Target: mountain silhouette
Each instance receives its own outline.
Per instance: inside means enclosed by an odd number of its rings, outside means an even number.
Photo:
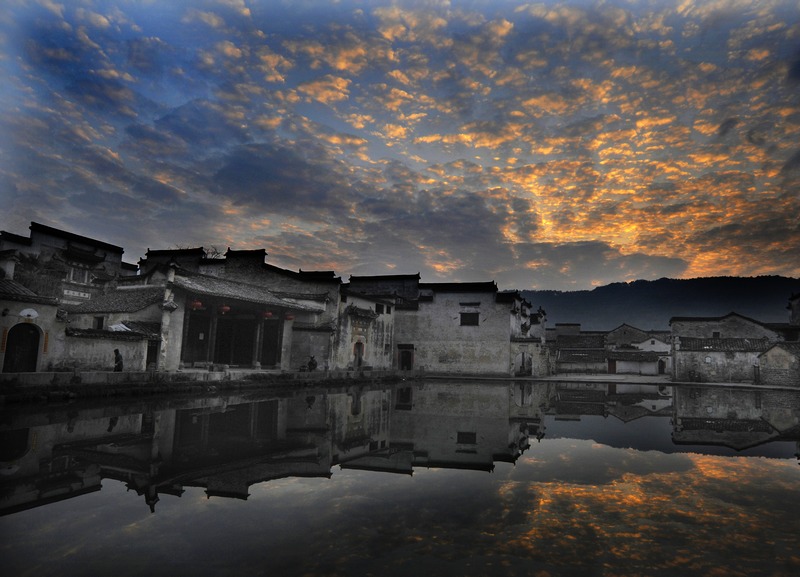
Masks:
[[[628,283],[615,283],[583,291],[523,290],[522,294],[535,308],[541,306],[547,312],[547,325],[551,327],[558,323],[580,323],[582,330],[611,330],[624,323],[646,330],[669,330],[669,319],[676,316],[721,316],[733,312],[764,322],[789,322],[788,301],[791,295],[800,293],[800,279],[777,276],[754,277],[711,277],[681,280],[665,278],[652,281],[641,280]]]

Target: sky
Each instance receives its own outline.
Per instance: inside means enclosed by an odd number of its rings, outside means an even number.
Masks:
[[[0,18],[0,229],[27,236],[31,220],[124,247],[124,261],[135,263],[151,248],[267,249],[269,263],[294,270],[334,270],[346,281],[349,275],[421,274],[424,282],[495,280],[501,288],[575,290],[640,279],[778,275],[800,277],[800,5],[794,0],[613,0],[556,2],[460,1],[164,0],[4,0]]]

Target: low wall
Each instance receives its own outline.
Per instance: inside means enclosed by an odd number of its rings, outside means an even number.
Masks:
[[[419,371],[299,371],[290,372],[227,369],[214,371],[192,370],[177,372],[138,371],[114,372],[110,371],[68,372],[0,373],[0,402],[35,401],[68,398],[104,397],[108,396],[195,392],[205,391],[216,388],[255,388],[278,385],[302,386],[310,383],[352,381],[386,381],[420,377]]]

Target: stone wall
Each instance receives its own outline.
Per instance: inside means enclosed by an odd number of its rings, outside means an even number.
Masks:
[[[691,351],[679,350],[675,352],[673,362],[675,366],[674,377],[675,381],[690,382],[754,382],[754,365],[758,364],[759,352],[729,352],[707,351]]]
[[[410,344],[414,346],[414,368],[422,368],[426,371],[456,373],[510,374],[513,362],[510,345],[510,314],[508,303],[496,303],[492,293],[474,293],[436,293],[431,301],[420,302],[418,311],[397,311],[395,330],[395,340],[397,344]],[[461,326],[461,312],[466,313],[478,313],[478,326]],[[460,303],[480,302],[479,306],[464,307]]]

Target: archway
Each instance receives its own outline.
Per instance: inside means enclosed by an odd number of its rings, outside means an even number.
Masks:
[[[6,343],[3,371],[5,373],[36,372],[40,338],[39,329],[34,325],[26,323],[16,325],[9,330]]]

